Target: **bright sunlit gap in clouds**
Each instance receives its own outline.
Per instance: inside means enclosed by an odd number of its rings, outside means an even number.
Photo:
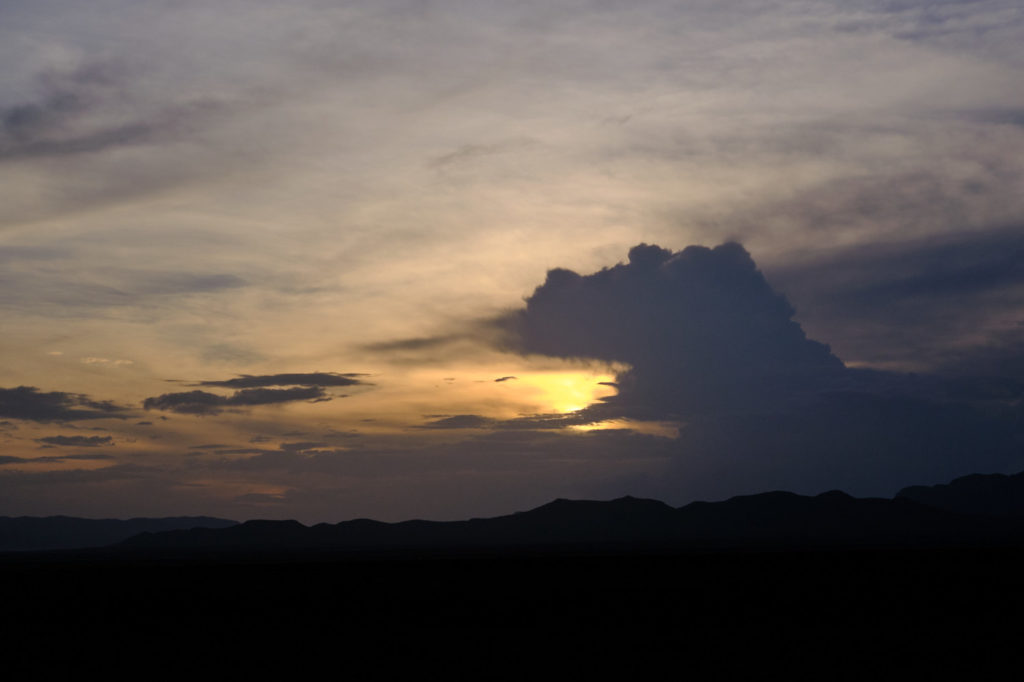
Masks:
[[[604,363],[582,366],[578,363],[546,361],[542,367],[521,358],[509,358],[500,365],[476,367],[468,371],[463,368],[447,368],[411,371],[402,375],[399,382],[396,376],[382,377],[377,394],[367,394],[363,402],[379,416],[386,411],[392,415],[394,427],[402,423],[415,425],[419,418],[435,419],[460,414],[473,414],[490,419],[501,420],[544,414],[571,414],[616,394],[614,380],[622,367]]]
[[[595,372],[563,371],[525,375],[520,379],[526,389],[532,391],[546,408],[544,412],[570,413],[579,411],[599,401],[616,393],[615,388],[610,385],[614,380],[614,374]]]

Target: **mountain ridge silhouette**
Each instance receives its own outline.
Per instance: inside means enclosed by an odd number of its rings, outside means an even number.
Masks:
[[[720,502],[693,502],[676,509],[661,501],[627,496],[607,501],[557,499],[532,509],[501,516],[454,521],[409,520],[391,523],[362,519],[306,526],[296,521],[254,520],[223,529],[199,528],[140,534],[119,544],[121,548],[148,549],[261,550],[300,549],[354,552],[370,550],[483,549],[591,549],[600,550],[663,549],[930,547],[1018,544],[1024,542],[1024,512],[993,514],[981,499],[971,508],[969,496],[956,481],[958,508],[941,507],[943,486],[906,488],[893,498],[856,498],[838,490],[807,496],[781,490],[734,497]],[[926,505],[910,496],[935,498],[938,502]],[[1024,474],[1015,480],[1024,485]]]
[[[237,521],[204,516],[189,516],[156,518],[140,517],[125,519],[96,519],[57,515],[43,517],[20,516],[16,517],[0,516],[0,551],[25,551],[84,548],[110,545],[144,532],[152,532],[197,527],[219,528],[237,525]]]
[[[658,500],[625,496],[605,501],[558,498],[535,508],[501,516],[453,521],[408,520],[392,523],[363,518],[307,526],[295,520],[250,520],[242,523],[211,517],[184,517],[116,519],[87,519],[65,516],[35,517],[0,517],[0,551],[32,551],[107,547],[117,550],[325,550],[342,552],[447,549],[635,549],[826,548],[1003,545],[1024,544],[1024,474],[970,474],[941,485],[904,487],[892,498],[856,498],[838,489],[810,496],[780,490],[737,496],[718,502],[695,501],[677,508]]]

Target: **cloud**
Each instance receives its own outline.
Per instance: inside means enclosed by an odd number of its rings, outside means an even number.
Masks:
[[[0,477],[0,489],[5,489],[5,494],[22,497],[28,492],[21,487],[31,485],[34,490],[45,489],[52,485],[98,483],[135,479],[153,480],[155,474],[159,474],[160,470],[152,467],[130,464],[116,464],[111,466],[94,469],[67,469],[38,472],[4,472]],[[41,461],[49,459],[54,462],[77,458],[72,456],[49,458],[38,458],[30,461]],[[109,459],[109,456],[96,455],[78,459]]]
[[[108,266],[91,272],[77,268],[72,272],[49,269],[37,270],[31,269],[18,273],[16,277],[4,282],[7,286],[0,292],[0,303],[13,308],[38,313],[43,310],[52,315],[68,315],[97,314],[101,308],[149,307],[154,298],[186,296],[227,292],[248,286],[248,281],[231,274],[182,271],[159,271],[156,267],[144,270]],[[86,357],[81,360],[87,364],[103,364],[111,366],[129,365],[132,361],[99,357]]]
[[[77,447],[96,447],[108,445],[113,445],[113,438],[110,436],[68,436],[59,435],[39,438],[37,442],[60,446]]]
[[[279,445],[279,449],[286,452],[299,453],[323,448],[328,446],[328,444],[323,442],[293,442],[289,443],[282,443]]]
[[[431,350],[458,343],[467,340],[463,334],[446,334],[436,336],[422,337],[370,343],[363,346],[365,350],[380,352]]]
[[[42,392],[36,387],[20,386],[15,388],[0,388],[0,416],[15,419],[42,422],[56,422],[111,418],[124,418],[128,415],[125,409],[108,401],[95,401],[84,395],[57,391],[49,392]]]
[[[511,380],[515,380],[518,378],[515,376],[505,376],[494,379],[494,382],[497,383],[503,382]]]
[[[511,350],[568,358],[588,358],[628,363],[633,367],[618,377],[619,395],[605,401],[624,408],[631,403],[650,417],[650,409],[663,409],[662,418],[712,409],[734,409],[799,398],[801,392],[821,390],[844,369],[826,345],[807,339],[786,299],[771,288],[743,247],[732,242],[711,249],[694,245],[677,253],[642,243],[629,251],[629,262],[585,276],[561,268],[549,271],[545,282],[526,300],[526,309],[509,314],[498,323],[508,331],[505,343]]]
[[[140,118],[125,99],[125,85],[130,78],[129,68],[122,62],[89,62],[67,71],[46,70],[36,77],[41,95],[33,101],[25,101],[0,109],[0,160],[28,159],[90,154],[118,148],[152,143],[172,137],[191,119],[211,113],[218,108],[212,101],[194,101],[172,104],[147,112],[147,116]]]
[[[99,357],[90,357],[82,357],[80,360],[83,364],[98,365],[107,365],[116,367],[134,364],[133,360],[119,359],[111,359]]]
[[[419,428],[438,429],[454,429],[485,428],[495,424],[496,420],[478,415],[468,414],[464,414],[436,419],[423,425]]]
[[[481,321],[452,323],[442,334],[404,338],[361,344],[359,350],[383,356],[389,363],[421,366],[430,363],[447,364],[477,356],[485,356],[493,352],[493,348],[497,335],[497,330],[489,320]]]
[[[313,373],[287,373],[268,375],[242,375],[232,379],[200,382],[196,385],[230,388],[247,388],[277,386],[293,386],[316,387],[347,386],[366,385],[364,381],[358,378],[367,375],[358,373],[327,373],[315,372]]]
[[[330,399],[320,386],[279,389],[259,388],[242,389],[229,396],[222,396],[200,390],[165,394],[155,397],[146,398],[142,404],[146,410],[156,409],[188,414],[205,415],[219,414],[226,408],[256,406],[310,400]]]
[[[540,415],[478,425],[492,429],[557,429],[618,417],[677,420],[681,425],[669,469],[643,483],[647,494],[673,499],[736,494],[776,487],[810,492],[839,487],[860,494],[888,494],[911,480],[941,481],[970,471],[1020,469],[1020,400],[1024,395],[1024,383],[980,381],[967,377],[922,376],[847,368],[825,345],[806,338],[788,301],[773,290],[745,250],[735,243],[713,248],[689,247],[677,253],[644,244],[631,249],[629,261],[587,276],[556,268],[526,301],[526,307],[499,321],[507,333],[506,347],[524,353],[625,362],[631,366],[616,377],[619,394],[572,415]],[[961,265],[965,256],[952,267],[955,291],[986,289],[991,278],[1001,281],[1018,276],[1012,263],[992,275]],[[893,278],[899,283],[881,289],[928,297],[928,279]],[[463,414],[451,426],[473,422]]]
[[[525,148],[532,147],[540,144],[538,140],[526,138],[509,140],[488,144],[466,144],[451,152],[436,157],[427,162],[431,168],[443,168],[450,165],[468,163],[485,157],[519,151]]]
[[[846,359],[908,369],[935,370],[975,348],[1005,345],[1019,322],[1024,301],[1024,227],[1014,226],[968,233],[907,239],[892,243],[842,248],[816,254],[771,268],[771,279],[797,303],[805,323],[821,336],[833,340]]]
[[[104,454],[72,454],[70,455],[61,455],[26,458],[14,456],[4,456],[0,457],[0,465],[16,464],[59,463],[81,461],[96,461],[115,460],[116,458],[110,455]]]
[[[323,389],[333,387],[365,386],[371,385],[359,378],[367,375],[358,373],[340,373],[315,372],[311,373],[284,373],[268,375],[241,375],[232,379],[202,381],[194,385],[241,389],[228,396],[198,390],[170,393],[145,399],[143,405],[145,409],[157,409],[189,414],[217,414],[227,408],[255,406],[299,401],[324,402],[334,399]],[[267,388],[286,385],[290,388]]]

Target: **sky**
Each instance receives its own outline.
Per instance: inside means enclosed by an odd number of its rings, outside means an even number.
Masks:
[[[556,498],[654,497],[676,505],[776,489],[889,496],[905,485],[939,483],[971,473],[1024,470],[1024,14],[1018,0],[499,1],[389,0],[378,1],[0,0],[0,491],[0,515],[118,517],[191,515],[335,522],[356,517],[456,519],[524,511]]]

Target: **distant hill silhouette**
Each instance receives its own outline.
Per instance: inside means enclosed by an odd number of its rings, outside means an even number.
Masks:
[[[125,541],[122,546],[138,548],[254,550],[291,548],[345,551],[490,548],[495,549],[603,549],[616,550],[674,548],[701,549],[770,548],[933,547],[1014,544],[1024,540],[1024,521],[968,515],[922,504],[908,499],[854,498],[838,490],[811,497],[781,491],[738,497],[716,503],[698,502],[676,509],[657,501],[626,497],[606,502],[557,500],[529,511],[499,517],[450,522],[413,521],[385,523],[364,519],[307,527],[295,521],[251,521],[224,529],[198,528],[143,534]]]
[[[107,519],[91,519],[62,516],[45,517],[0,517],[0,551],[71,549],[111,545],[144,532],[158,532],[194,528],[224,528],[237,524],[236,521],[207,517],[137,518],[127,520]]]
[[[810,497],[779,491],[736,497],[720,502],[695,502],[677,509],[659,501],[626,497],[608,501],[555,500],[532,510],[498,517],[447,522],[417,520],[389,523],[363,519],[306,526],[296,521],[253,520],[244,523],[208,517],[142,518],[124,520],[57,517],[0,517],[0,551],[70,549],[111,546],[127,548],[257,550],[304,549],[355,552],[370,550],[479,549],[659,549],[934,547],[1024,545],[1024,472],[1012,475],[969,475],[944,485],[904,487],[894,499],[855,498],[837,490]]]
[[[1015,517],[1024,517],[1024,471],[1013,475],[993,474],[974,474],[955,479],[951,483],[932,486],[912,486],[900,490],[896,497],[947,510],[968,514]]]

